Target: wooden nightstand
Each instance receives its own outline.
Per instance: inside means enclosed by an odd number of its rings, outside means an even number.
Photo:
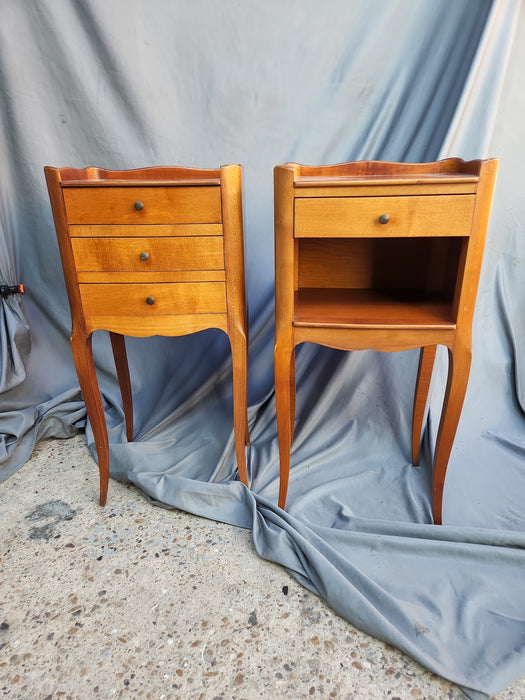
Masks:
[[[422,424],[437,344],[444,344],[449,350],[449,377],[435,451],[433,496],[434,522],[442,523],[442,499],[446,470],[466,390],[471,362],[471,326],[498,164],[497,159],[465,162],[459,159],[447,159],[439,162],[418,164],[359,162],[320,167],[289,164],[275,167],[275,271],[276,315],[275,380],[280,462],[279,506],[285,508],[295,416],[295,347],[302,342],[312,342],[339,349],[393,351],[422,348],[414,402],[412,463],[418,465]]]
[[[122,171],[113,171],[90,167],[83,170],[45,167],[45,172],[58,240],[72,317],[71,345],[79,382],[94,435],[100,470],[100,505],[106,502],[109,474],[109,449],[106,423],[93,360],[92,333],[100,328],[109,331],[123,401],[128,441],[133,439],[132,397],[124,335],[143,337],[155,335],[177,336],[212,328],[219,328],[229,336],[233,367],[235,448],[240,479],[247,485],[245,444],[249,444],[247,413],[247,346],[248,330],[245,295],[242,217],[241,166],[228,165],[215,170],[161,167]]]

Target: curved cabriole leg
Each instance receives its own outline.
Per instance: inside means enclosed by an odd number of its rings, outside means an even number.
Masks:
[[[436,444],[434,460],[433,507],[435,524],[442,524],[442,504],[444,485],[448,463],[460,416],[466,392],[471,364],[472,353],[469,345],[464,345],[456,343],[453,350],[449,350],[449,364],[447,385],[442,414]]]
[[[239,328],[234,328],[229,335],[232,354],[233,392],[234,434],[236,454],[239,478],[248,487],[245,445],[249,444],[249,438],[247,408],[247,383],[248,361],[247,339],[244,330]]]
[[[126,435],[129,442],[133,442],[133,413],[132,394],[125,342],[124,336],[118,333],[110,332],[110,337],[114,360],[122,399],[126,426]]]
[[[421,435],[429,388],[437,349],[437,345],[421,347],[414,402],[412,433],[412,463],[415,467],[419,465]]]
[[[80,387],[82,393],[93,432],[97,453],[99,469],[100,489],[99,501],[101,506],[106,505],[109,477],[109,445],[106,422],[102,400],[96,376],[92,348],[92,335],[84,336],[73,333],[71,340],[72,351]]]
[[[292,392],[291,382],[294,371],[294,362],[291,357],[294,353],[294,346],[288,343],[276,343],[275,352],[275,394],[280,464],[280,482],[278,504],[281,509],[285,508],[288,487],[290,464],[290,458],[292,438],[292,414],[295,410],[295,386]]]

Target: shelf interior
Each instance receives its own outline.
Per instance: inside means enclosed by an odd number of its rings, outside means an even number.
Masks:
[[[423,237],[419,238],[357,239],[296,239],[296,264],[294,326],[335,327],[432,328],[450,329],[455,327],[454,308],[455,291],[467,238],[448,238]]]
[[[301,288],[295,293],[294,325],[299,326],[334,327],[433,328],[450,329],[456,327],[452,316],[452,304],[450,299],[438,293],[413,290],[390,289],[384,290],[370,289],[314,288]]]

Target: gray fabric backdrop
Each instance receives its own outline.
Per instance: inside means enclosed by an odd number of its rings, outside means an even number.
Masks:
[[[280,564],[357,626],[401,648],[431,670],[460,685],[471,699],[491,696],[525,672],[525,529],[524,204],[522,194],[525,14],[519,0],[277,0],[257,1],[95,0],[0,0],[0,283],[24,282],[27,294],[0,300],[0,471],[5,479],[26,461],[36,441],[50,436],[67,437],[84,428],[86,419],[69,348],[70,318],[42,166],[129,168],[160,164],[213,167],[230,162],[243,163],[247,278],[251,330],[249,391],[252,446],[248,451],[251,492],[237,481],[232,435],[230,358],[226,339],[215,330],[182,338],[128,339],[138,435],[127,445],[108,336],[99,332],[94,345],[110,431],[112,476],[134,482],[151,500],[250,528],[259,554]],[[469,389],[449,467],[444,500],[444,527],[432,526],[430,464],[446,370],[443,356],[436,370],[420,469],[410,465],[410,426],[417,353],[345,353],[308,345],[297,351],[297,420],[287,512],[277,509],[278,461],[273,385],[273,165],[291,160],[312,164],[364,159],[419,161],[454,155],[465,158],[500,157],[501,163],[475,319],[474,358]]]

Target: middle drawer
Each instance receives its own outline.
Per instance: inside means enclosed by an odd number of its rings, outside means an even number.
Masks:
[[[223,236],[193,236],[195,237],[99,238],[72,238],[71,242],[77,270],[85,272],[122,272],[126,271],[139,272],[173,271],[182,270],[224,270]]]

